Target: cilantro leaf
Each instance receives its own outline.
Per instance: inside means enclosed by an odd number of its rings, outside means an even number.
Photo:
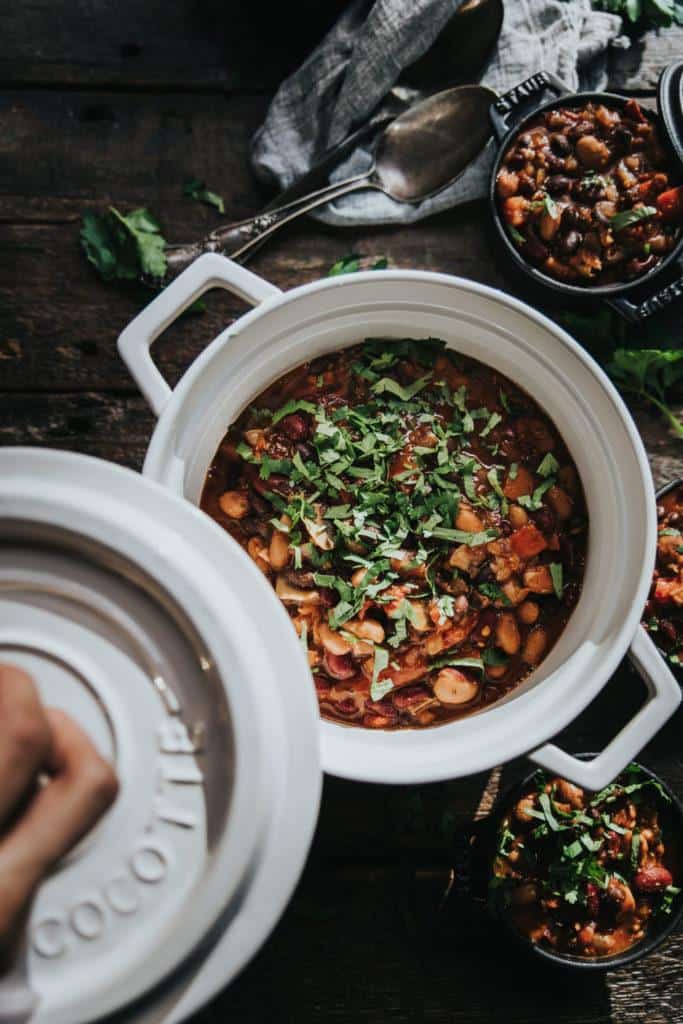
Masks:
[[[373,393],[378,394],[390,393],[403,401],[408,402],[416,395],[427,386],[433,375],[429,373],[418,379],[412,384],[404,387],[392,378],[383,377],[372,386]]]
[[[664,416],[676,436],[683,438],[683,421],[670,406],[669,402],[677,394],[680,398],[683,385],[683,349],[629,349],[619,348],[614,353],[612,360],[606,367],[607,371],[622,392],[634,395],[654,405]]]
[[[215,207],[221,214],[225,213],[224,201],[222,197],[214,192],[207,190],[203,182],[196,179],[191,179],[186,181],[183,187],[183,193],[184,195],[211,206]]]
[[[550,563],[548,567],[551,575],[554,591],[557,598],[561,601],[563,594],[563,567],[561,563]]]
[[[551,452],[548,452],[542,460],[537,469],[537,473],[544,478],[555,475],[559,469],[559,464]]]
[[[610,225],[614,232],[620,232],[626,228],[638,223],[642,220],[649,218],[657,213],[657,208],[649,206],[644,206],[618,212],[610,218]]]
[[[159,224],[145,208],[139,208],[125,215],[112,206],[105,214],[96,214],[89,211],[83,214],[80,241],[86,257],[105,280],[134,280],[146,276],[160,281],[165,276],[167,267],[165,254],[166,242],[161,233]]]

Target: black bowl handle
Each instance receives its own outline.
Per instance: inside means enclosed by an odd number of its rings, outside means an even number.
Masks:
[[[500,143],[509,130],[509,117],[513,110],[529,98],[548,89],[558,97],[569,94],[570,90],[565,85],[556,75],[546,71],[536,73],[498,98],[490,107],[489,114],[495,136]]]
[[[683,273],[679,278],[652,294],[646,299],[638,303],[634,302],[627,298],[616,298],[607,300],[607,304],[621,314],[627,322],[634,324],[641,323],[673,302],[683,298]]]

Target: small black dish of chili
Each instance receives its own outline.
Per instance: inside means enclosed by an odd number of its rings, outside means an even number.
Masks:
[[[644,108],[633,99],[609,93],[569,93],[559,79],[545,72],[536,74],[497,101],[491,108],[492,125],[501,145],[492,173],[490,198],[494,222],[507,253],[521,272],[535,283],[566,296],[604,298],[630,320],[640,320],[683,295],[683,276],[663,287],[658,274],[667,267],[672,267],[683,252],[683,129],[680,94],[683,87],[683,61],[669,67],[662,76],[658,95],[659,115]],[[517,106],[549,88],[555,95],[510,128],[507,118]],[[658,282],[645,298],[643,286],[657,276]]]
[[[667,484],[657,492],[657,509],[658,529],[656,561],[652,585],[643,615],[643,624],[678,679],[683,682],[683,479],[677,479]]]
[[[502,812],[495,818],[495,831],[486,844],[490,859],[488,893],[490,912],[532,955],[558,965],[586,969],[613,970],[651,953],[671,932],[683,913],[681,893],[681,838],[683,834],[683,809],[671,790],[651,771],[632,762],[616,780],[595,794],[540,770],[532,774],[502,800]]]

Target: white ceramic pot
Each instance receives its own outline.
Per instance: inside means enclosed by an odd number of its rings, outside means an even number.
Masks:
[[[498,703],[464,719],[427,730],[372,731],[321,721],[322,764],[326,772],[352,779],[388,783],[416,783],[457,777],[484,770],[526,752],[538,764],[590,788],[599,788],[614,777],[671,716],[681,699],[678,685],[639,624],[654,565],[656,526],[654,491],[645,451],[628,411],[603,371],[569,335],[536,311],[501,292],[452,276],[415,271],[375,271],[328,278],[284,293],[242,267],[213,254],[201,257],[166,289],[125,330],[118,341],[121,355],[159,419],[145,460],[144,473],[197,505],[208,467],[226,429],[253,398],[287,370],[318,355],[351,345],[367,337],[440,337],[451,347],[498,369],[535,397],[558,426],[580,471],[590,515],[590,538],[583,593],[569,622],[551,653],[523,684]],[[163,329],[206,290],[216,286],[227,288],[256,307],[220,334],[187,371],[175,390],[170,390],[150,357],[150,346]],[[590,704],[628,651],[649,690],[647,703],[594,761],[582,763],[548,741]],[[259,625],[264,634],[270,626],[265,615]]]

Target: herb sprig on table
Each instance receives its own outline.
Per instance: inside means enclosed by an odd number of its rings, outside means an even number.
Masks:
[[[626,22],[644,28],[667,28],[675,24],[683,25],[683,4],[678,0],[593,0],[593,6],[597,9],[621,15]]]

